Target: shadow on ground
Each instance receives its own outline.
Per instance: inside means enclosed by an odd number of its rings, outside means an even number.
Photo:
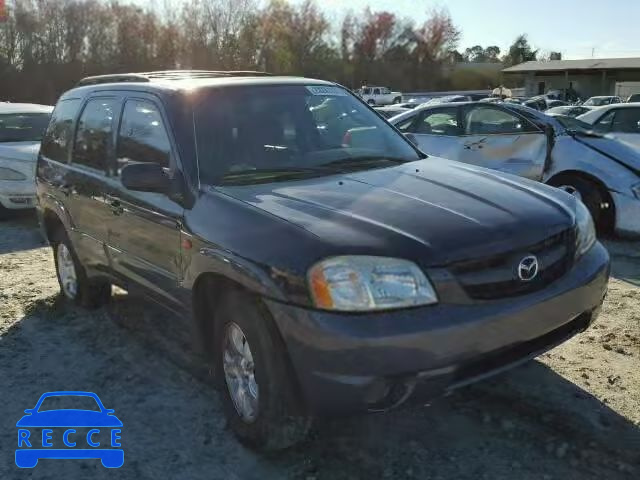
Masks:
[[[612,261],[612,276],[616,278],[632,284],[636,286],[640,286],[640,241],[625,241],[620,240],[616,241],[608,241],[604,243],[610,253]]]
[[[25,212],[12,213],[11,217],[6,219],[0,220],[0,255],[8,253],[23,251],[43,247],[45,243],[40,233],[35,213],[29,211]]]

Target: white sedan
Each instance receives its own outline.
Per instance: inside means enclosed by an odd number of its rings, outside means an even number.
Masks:
[[[623,103],[619,104],[613,104],[595,109],[576,118],[593,126],[594,131],[604,134],[610,134],[621,140],[640,148],[640,103]]]
[[[53,107],[44,105],[13,103],[0,103],[0,218],[4,217],[8,211],[35,207],[35,174],[36,162],[42,136],[47,127]]]

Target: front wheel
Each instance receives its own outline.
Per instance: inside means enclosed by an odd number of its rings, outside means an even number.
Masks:
[[[111,284],[103,280],[89,279],[75,252],[66,232],[59,230],[52,241],[57,278],[63,295],[67,300],[75,304],[88,308],[96,308],[108,302],[111,295]]]
[[[584,203],[584,204],[590,212],[597,230],[602,233],[607,233],[613,229],[614,225],[613,205],[596,183],[579,177],[563,177],[550,182],[554,186],[569,193]]]
[[[375,102],[373,99],[370,99],[367,101],[368,105],[373,106],[375,106],[376,103]]]
[[[305,439],[311,425],[311,417],[306,414],[303,403],[298,394],[294,376],[288,361],[284,347],[272,319],[256,299],[242,292],[232,291],[225,295],[216,313],[216,351],[218,367],[218,379],[223,401],[224,411],[230,426],[240,441],[253,448],[265,450],[280,450],[291,446]]]

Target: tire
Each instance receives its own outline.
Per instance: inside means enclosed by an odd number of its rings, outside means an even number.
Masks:
[[[367,102],[367,104],[371,106],[375,106],[376,104],[374,100],[373,99],[369,99]]]
[[[557,187],[575,196],[583,202],[591,214],[595,225],[599,232],[605,231],[608,227],[605,211],[602,207],[604,200],[603,195],[598,185],[591,181],[577,177],[562,177],[553,181],[552,185]]]
[[[401,103],[401,98],[398,97],[394,98],[393,103],[393,104],[397,104]]]
[[[297,384],[282,341],[269,314],[259,302],[249,294],[236,290],[232,290],[223,296],[216,310],[215,347],[217,379],[226,418],[231,429],[240,441],[251,448],[267,451],[282,450],[304,440],[310,429],[312,420],[306,411],[298,393]],[[245,341],[242,345],[248,345],[252,359],[249,377],[255,378],[257,396],[253,397],[251,389],[247,388],[248,396],[241,397],[255,399],[255,407],[252,418],[243,418],[240,407],[237,408],[232,395],[232,386],[241,375],[229,380],[227,374],[237,372],[229,360],[234,355],[228,355],[229,349],[234,350],[228,332],[234,331],[237,326],[240,330]]]
[[[99,279],[88,279],[84,268],[81,264],[70,240],[66,232],[60,228],[55,232],[51,241],[51,245],[53,249],[56,274],[62,295],[68,301],[76,305],[91,309],[97,308],[105,304],[110,300],[111,294],[111,284],[105,280]],[[75,277],[75,289],[70,288],[68,283],[65,285],[63,278],[64,265],[65,261],[63,259],[68,260],[73,266]]]

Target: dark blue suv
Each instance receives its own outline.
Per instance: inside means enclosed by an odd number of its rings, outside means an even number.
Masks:
[[[141,294],[190,319],[219,380],[229,424],[242,441],[258,448],[283,448],[302,439],[317,415],[392,409],[412,399],[428,399],[528,360],[588,327],[598,315],[607,287],[610,257],[595,237],[592,219],[583,204],[562,191],[504,174],[425,155],[406,137],[345,88],[327,81],[273,76],[253,72],[165,71],[86,78],[59,99],[44,139],[37,168],[38,210],[43,230],[52,247],[62,292],[69,301],[88,307],[108,302],[112,283]]]

